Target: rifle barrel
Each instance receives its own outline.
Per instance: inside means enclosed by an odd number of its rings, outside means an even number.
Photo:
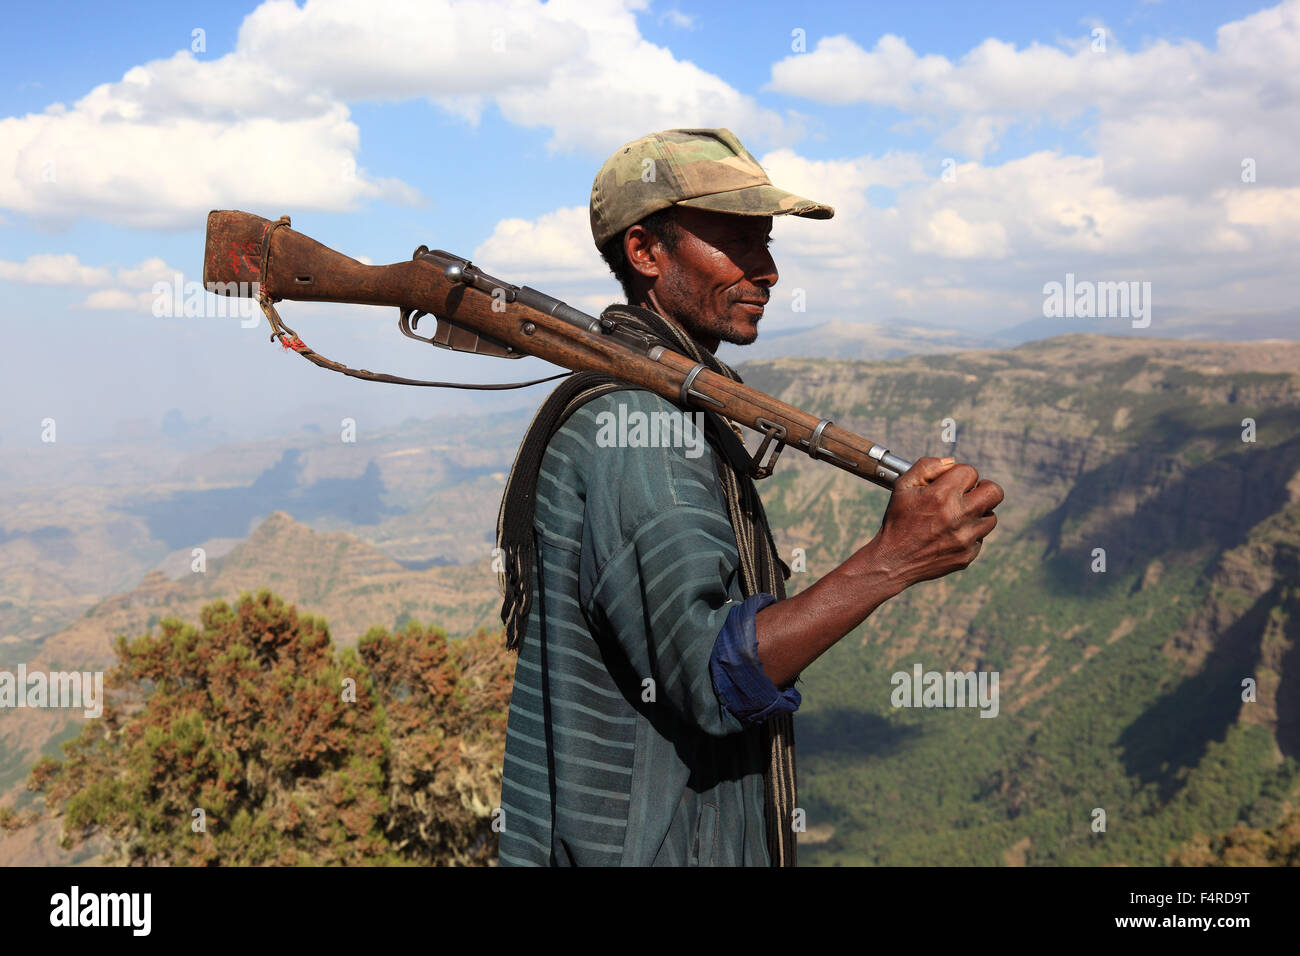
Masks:
[[[204,272],[205,287],[216,293],[261,296],[269,300],[328,301],[415,309],[474,332],[515,352],[531,355],[573,371],[600,371],[656,393],[676,405],[710,410],[765,435],[754,460],[760,476],[766,474],[785,444],[888,489],[912,464],[884,447],[751,387],[716,374],[702,364],[624,328],[606,327],[601,321],[534,289],[510,285],[483,273],[466,260],[444,252],[420,250],[412,261],[371,266],[352,259],[292,229],[285,219],[275,222],[244,212],[219,210],[209,213]],[[773,443],[771,456],[765,463],[760,460]]]

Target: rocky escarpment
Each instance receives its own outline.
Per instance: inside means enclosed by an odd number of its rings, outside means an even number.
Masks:
[[[1291,779],[1283,758],[1296,754],[1300,683],[1296,494],[1300,471],[1300,345],[1279,343],[1226,344],[1069,336],[1001,352],[969,352],[878,363],[784,360],[742,366],[745,382],[909,456],[954,455],[1003,485],[1007,496],[981,558],[963,573],[916,586],[888,603],[805,673],[799,737],[811,821],[835,833],[810,848],[813,862],[1003,862],[1006,850],[1027,863],[1163,862],[1161,846],[1247,818],[1265,820]],[[806,587],[876,533],[887,493],[791,451],[761,490],[783,552],[805,549],[808,572],[791,577],[792,590]],[[943,670],[998,670],[1003,720],[970,722],[894,711],[888,704],[888,674],[918,662]],[[1081,814],[1098,805],[1124,805],[1128,829],[1106,844],[1090,840]],[[1255,682],[1255,699],[1242,700],[1246,679]]]

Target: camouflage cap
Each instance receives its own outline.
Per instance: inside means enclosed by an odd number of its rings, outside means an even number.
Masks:
[[[666,207],[676,205],[740,215],[773,216],[788,214],[826,220],[834,215],[834,208],[774,187],[758,162],[729,129],[677,129],[654,133],[623,146],[605,162],[594,181],[590,203],[590,220],[593,237],[598,248],[633,224]]]

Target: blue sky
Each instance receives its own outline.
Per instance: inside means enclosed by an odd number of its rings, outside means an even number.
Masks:
[[[252,437],[265,403],[302,422],[332,421],[342,410],[377,426],[433,407],[472,410],[471,398],[347,382],[290,357],[229,319],[157,318],[148,309],[153,283],[178,273],[197,281],[207,208],[242,208],[271,218],[289,212],[298,229],[348,254],[378,262],[404,260],[420,242],[470,255],[498,276],[540,287],[594,312],[617,295],[585,232],[585,207],[595,169],[620,143],[653,129],[697,125],[732,127],[782,186],[838,206],[833,222],[779,221],[773,250],[783,274],[775,293],[806,289],[807,312],[769,312],[769,328],[828,321],[910,321],[987,333],[1028,321],[1041,309],[1043,284],[1066,275],[1154,283],[1158,318],[1192,310],[1242,316],[1288,309],[1300,214],[1300,3],[778,4],[430,2],[412,19],[385,3],[262,4],[47,4],[10,9],[0,73],[0,287],[9,302],[0,447],[30,447],[44,417],[55,417],[68,441],[110,438],[123,419],[159,420],[170,407]],[[281,311],[310,344],[348,363],[416,376],[500,380],[545,374],[549,366],[423,353],[400,337],[386,311],[286,304]],[[510,399],[535,405],[542,393],[535,388]],[[1258,171],[1243,183],[1242,162]]]

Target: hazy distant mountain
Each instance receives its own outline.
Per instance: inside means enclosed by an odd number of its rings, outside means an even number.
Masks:
[[[912,354],[924,354],[994,347],[1004,344],[993,338],[966,331],[933,327],[905,321],[874,323],[833,320],[813,326],[794,329],[762,328],[758,339],[752,345],[740,346],[723,343],[718,352],[719,357],[730,364],[775,358],[792,357],[874,360],[896,358]]]
[[[202,604],[266,587],[300,608],[328,618],[337,644],[352,644],[372,623],[389,626],[412,617],[425,622],[434,618],[453,635],[495,624],[499,593],[487,550],[482,561],[465,565],[438,565],[418,570],[408,569],[369,544],[346,532],[316,532],[284,511],[275,511],[245,540],[221,558],[212,559],[202,573],[187,570],[173,580],[160,571],[150,571],[136,588],[100,602],[73,626],[43,641],[41,654],[100,663],[110,660],[110,639],[115,633],[140,633],[166,615],[193,620]]]
[[[1167,338],[1206,341],[1244,342],[1277,339],[1300,342],[1300,313],[1286,312],[1233,315],[1205,315],[1184,311],[1167,316],[1157,308],[1147,329],[1134,328],[1130,318],[1035,318],[989,333],[931,326],[909,321],[862,322],[835,320],[795,329],[764,327],[755,343],[742,347],[723,342],[717,355],[730,364],[788,357],[864,360],[879,360],[974,349],[1004,348],[1070,334],[1120,335],[1148,339]]]
[[[1253,313],[1230,315],[1204,315],[1184,311],[1166,316],[1157,305],[1147,328],[1134,328],[1131,318],[1037,318],[997,331],[996,336],[1010,346],[1067,334],[1094,334],[1128,336],[1140,338],[1165,338],[1243,342],[1276,339],[1300,342],[1300,312]]]
[[[187,569],[193,547],[203,547],[212,557],[226,552],[275,510],[282,509],[319,530],[347,530],[367,540],[396,561],[412,567],[490,560],[501,488],[533,409],[476,416],[472,430],[449,418],[410,422],[384,429],[361,428],[356,442],[343,442],[338,430],[305,435],[300,429],[275,440],[250,441],[193,449],[151,441],[48,447],[7,459],[8,473],[0,482],[5,507],[0,519],[0,649],[20,653],[25,645],[63,629],[108,595],[132,588],[150,568]]]

